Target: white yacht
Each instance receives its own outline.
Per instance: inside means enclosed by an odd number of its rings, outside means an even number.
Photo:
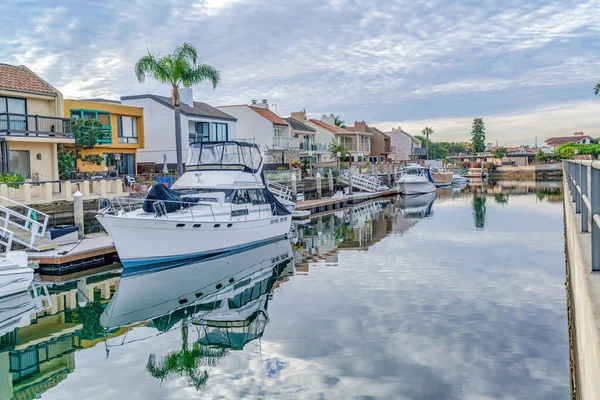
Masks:
[[[456,172],[453,172],[452,181],[452,185],[460,185],[465,184],[469,181],[465,177]]]
[[[27,254],[22,251],[10,251],[6,253],[5,257],[0,257],[0,297],[6,296],[21,292],[26,291],[29,286],[32,282],[34,278],[34,271],[28,264]]]
[[[408,164],[400,173],[396,180],[396,185],[400,194],[406,195],[421,194],[434,192],[436,189],[436,185],[428,168],[417,164]]]
[[[423,218],[431,215],[433,204],[436,198],[436,192],[432,192],[425,194],[412,195],[404,196],[400,196],[399,200],[399,204],[402,211],[402,215],[406,218]]]
[[[286,237],[290,229],[292,217],[289,205],[284,205],[266,188],[262,173],[263,162],[258,146],[241,141],[195,143],[191,145],[185,174],[173,184],[172,189],[156,184],[144,200],[119,199],[105,200],[97,218],[111,236],[124,268],[140,267],[145,265],[207,256],[248,248]]]

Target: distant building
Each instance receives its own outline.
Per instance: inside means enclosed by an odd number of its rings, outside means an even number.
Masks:
[[[390,137],[391,149],[390,157],[392,161],[399,162],[415,161],[421,156],[425,156],[426,154],[425,149],[421,149],[421,141],[402,129],[401,127],[393,128],[388,132],[384,132]]]
[[[161,170],[166,153],[168,166],[172,169],[176,168],[176,148],[173,105],[171,97],[148,94],[143,95],[125,96],[121,97],[121,104],[131,106],[142,107],[144,116],[144,148],[140,148],[137,152],[138,156],[138,163],[155,163],[157,169]],[[187,155],[189,148],[189,144],[195,142],[229,140],[236,138],[236,118],[220,110],[205,103],[193,101],[193,93],[191,88],[180,88],[180,100],[183,158],[183,163],[187,162]]]
[[[316,128],[318,132],[327,132],[327,134],[332,134],[337,143],[344,145],[348,151],[353,162],[368,160],[371,154],[371,138],[373,134],[369,132],[357,131],[355,132],[349,129],[340,127],[335,125],[335,118],[332,113],[330,116],[324,115],[322,116],[321,120],[311,119],[307,122],[308,125]]]
[[[63,96],[59,91],[25,66],[16,66],[5,64],[0,64],[0,173],[18,173],[28,180],[38,181],[47,180],[56,180],[59,178],[57,144],[74,144],[70,118],[63,118]]]
[[[279,165],[286,164],[299,157],[298,155],[299,145],[298,139],[293,137],[291,127],[286,121],[270,110],[267,100],[263,100],[260,104],[254,99],[250,105],[245,104],[241,105],[219,106],[218,109],[231,115],[237,119],[237,139],[252,142],[258,145],[265,159],[266,164]]]
[[[292,137],[297,138],[299,145],[299,156],[302,161],[306,160],[313,164],[329,161],[328,154],[328,144],[322,143],[317,143],[315,138],[316,134],[316,129],[306,124],[306,120],[305,111],[300,112],[295,112],[289,117],[283,119],[289,124],[292,131]]]
[[[553,151],[556,151],[560,145],[567,143],[589,144],[595,139],[590,136],[586,135],[582,132],[575,132],[572,136],[558,137],[554,137],[550,138],[545,141],[548,146],[552,147]]]
[[[78,169],[85,172],[98,171],[113,171],[121,175],[127,175],[136,174],[137,168],[137,150],[144,147],[144,117],[143,108],[122,105],[116,101],[100,99],[86,100],[64,100],[64,115],[73,119],[81,118],[101,121],[105,135],[92,150],[82,150],[82,155],[91,154],[97,154],[104,157],[104,163],[100,165],[82,162],[82,160],[78,160]]]
[[[346,127],[347,130],[372,136],[370,138],[371,148],[368,161],[372,163],[387,163],[391,150],[390,137],[378,129],[367,125],[365,121],[355,121],[353,127]]]

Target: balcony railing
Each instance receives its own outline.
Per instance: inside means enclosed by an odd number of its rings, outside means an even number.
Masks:
[[[412,154],[421,156],[422,155],[426,155],[426,148],[413,148]]]
[[[73,138],[71,122],[70,118],[63,118],[35,115],[10,113],[2,112],[0,115],[0,135],[23,136],[37,136],[62,137]]]
[[[298,149],[299,147],[299,143],[297,138],[287,137],[274,136],[273,139],[273,147],[278,148],[287,148]]]
[[[321,152],[325,151],[329,151],[329,146],[328,144],[318,143],[308,143],[302,142],[301,141],[299,150],[310,151]]]

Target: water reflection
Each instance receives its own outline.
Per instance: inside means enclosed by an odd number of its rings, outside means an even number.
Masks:
[[[111,397],[138,393],[140,398],[186,397],[297,397],[301,390],[311,397],[379,396],[383,398],[462,398],[469,394],[489,397],[537,397],[527,388],[533,383],[549,385],[536,396],[549,399],[552,393],[564,394],[569,372],[559,363],[567,360],[562,284],[564,267],[549,269],[561,248],[560,208],[553,204],[560,196],[560,183],[491,182],[483,185],[446,188],[424,196],[396,197],[338,211],[295,226],[292,242],[280,241],[243,252],[121,276],[120,271],[89,273],[50,284],[48,298],[34,298],[33,290],[0,299],[0,399],[45,397],[57,399]],[[530,233],[533,227],[538,230],[531,241],[517,241],[511,238]],[[487,243],[484,255],[471,243]],[[531,204],[544,206],[537,215]],[[551,234],[557,226],[555,243]],[[511,224],[517,218],[524,223]]]

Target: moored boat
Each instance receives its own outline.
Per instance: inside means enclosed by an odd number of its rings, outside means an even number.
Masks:
[[[398,189],[399,193],[406,195],[421,194],[434,192],[436,189],[436,185],[428,168],[422,166],[417,164],[410,164],[401,171],[399,176],[396,180],[396,185]]]
[[[146,265],[209,256],[230,251],[240,250],[281,239],[288,234],[291,224],[290,206],[281,204],[266,187],[262,174],[263,161],[258,146],[249,143],[229,141],[196,143],[191,145],[185,174],[174,183],[171,190],[157,183],[144,200],[118,199],[104,200],[104,208],[99,211],[97,218],[111,236],[124,268],[142,268]]]

